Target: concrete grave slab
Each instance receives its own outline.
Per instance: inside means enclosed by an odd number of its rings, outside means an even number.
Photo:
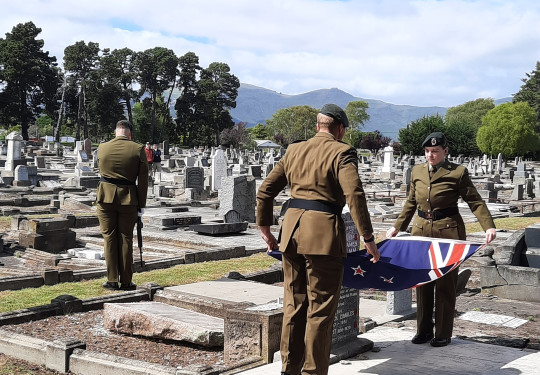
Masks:
[[[222,346],[224,342],[224,320],[189,310],[157,302],[141,302],[137,303],[105,303],[104,308],[104,327],[110,330],[123,333],[155,338],[189,342],[208,347]]]
[[[515,328],[528,322],[527,320],[522,319],[514,317],[496,314],[485,313],[478,311],[468,311],[459,317],[459,319],[466,320],[479,323],[488,324],[496,326],[501,326]]]

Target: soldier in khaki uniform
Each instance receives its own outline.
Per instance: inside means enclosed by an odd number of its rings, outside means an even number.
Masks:
[[[340,213],[346,201],[359,232],[363,235],[367,250],[373,256],[372,261],[376,262],[380,256],[374,240],[373,231],[357,166],[358,161],[356,150],[342,141],[348,121],[344,111],[334,104],[326,104],[317,116],[317,134],[310,140],[289,145],[286,153],[262,184],[257,193],[257,221],[263,238],[267,243],[268,250],[277,249],[278,243],[270,231],[273,220],[273,199],[289,184],[292,197],[282,227],[280,249],[283,254],[284,288],[284,313],[281,343],[282,374],[294,375],[305,374],[327,374],[328,370],[333,322],[338,302],[343,273],[342,258],[346,256],[345,226]]]
[[[445,136],[440,132],[433,132],[423,142],[427,163],[414,166],[411,175],[411,186],[408,198],[394,226],[388,230],[387,237],[393,237],[400,231],[405,231],[417,210],[417,215],[413,223],[411,234],[415,236],[465,240],[466,236],[465,226],[458,209],[458,201],[461,197],[466,202],[486,233],[486,244],[496,238],[495,226],[487,206],[472,183],[466,168],[446,160],[448,149]],[[416,288],[417,302],[417,333],[411,341],[417,345],[430,341],[431,346],[437,347],[446,346],[451,340],[455,309],[458,268],[441,278]],[[435,306],[435,336],[433,332],[433,312]]]
[[[131,141],[132,127],[128,121],[122,120],[117,122],[114,139],[99,146],[97,151],[98,165],[101,177],[97,192],[97,212],[101,230],[105,243],[104,248],[107,270],[107,281],[103,284],[103,288],[128,290],[135,289],[136,285],[132,283],[133,265],[133,229],[138,217],[138,207],[142,216],[146,202],[148,183],[148,165],[143,145]]]

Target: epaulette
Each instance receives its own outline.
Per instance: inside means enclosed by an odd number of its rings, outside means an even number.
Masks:
[[[301,143],[299,142],[304,142],[307,140],[296,140],[292,142],[289,144]]]

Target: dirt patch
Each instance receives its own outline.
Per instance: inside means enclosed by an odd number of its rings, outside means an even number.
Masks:
[[[103,310],[89,312],[53,317],[37,321],[2,327],[2,329],[50,341],[66,339],[76,339],[85,343],[87,350],[173,367],[184,366],[191,364],[204,364],[212,366],[223,363],[223,349],[210,349],[186,343],[181,343],[163,340],[156,340],[120,334],[104,329],[103,316]]]

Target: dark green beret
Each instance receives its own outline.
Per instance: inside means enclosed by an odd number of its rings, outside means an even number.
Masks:
[[[345,127],[349,127],[349,122],[347,116],[343,110],[338,106],[334,104],[326,104],[321,108],[320,113],[325,115],[331,117],[336,120],[340,123]]]
[[[422,147],[432,147],[439,146],[445,147],[446,145],[446,138],[442,132],[433,132],[425,138],[424,143],[423,141]]]

